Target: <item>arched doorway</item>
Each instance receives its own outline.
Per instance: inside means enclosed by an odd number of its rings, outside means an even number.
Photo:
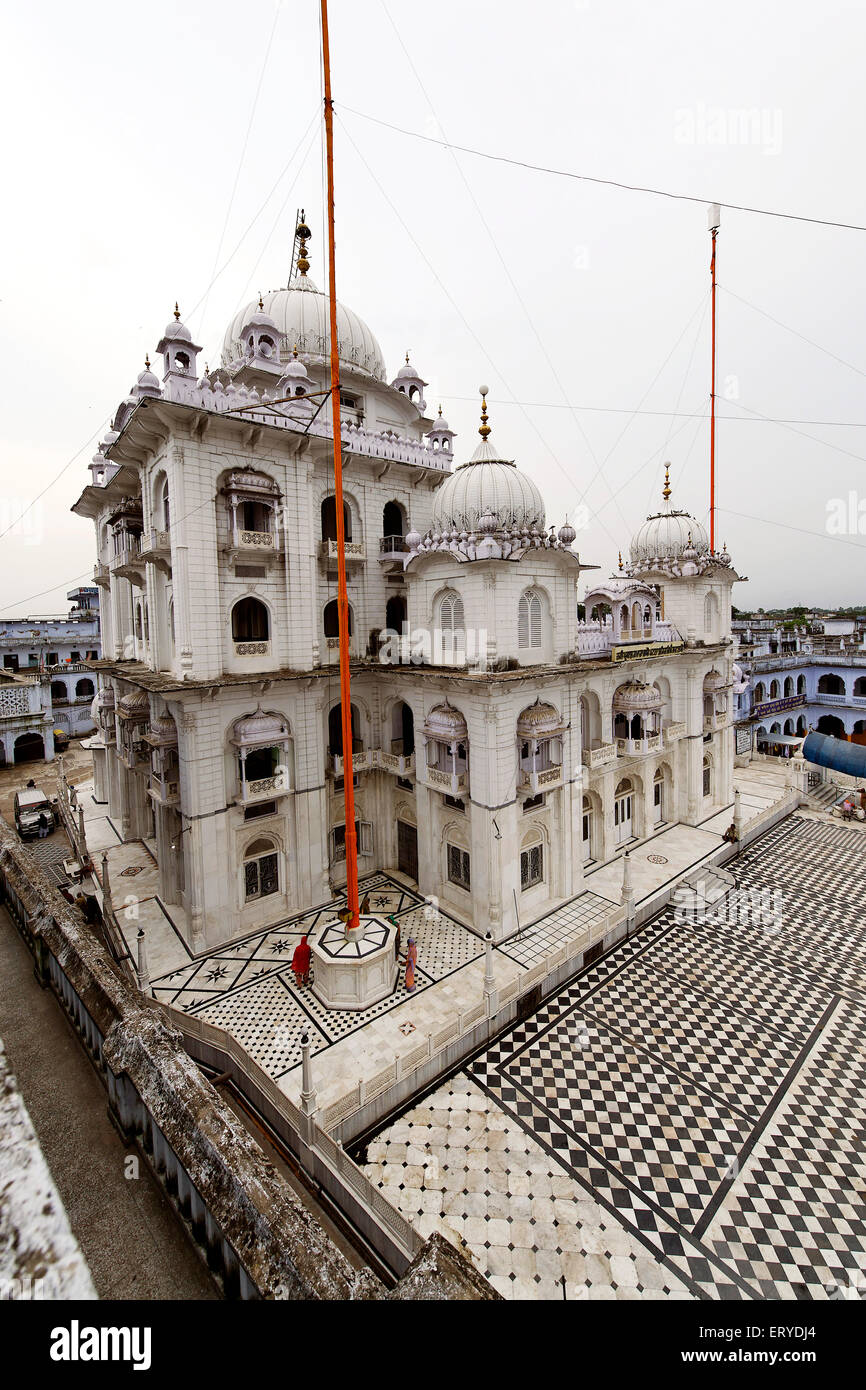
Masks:
[[[20,763],[38,760],[44,760],[45,755],[44,740],[41,734],[31,732],[18,736],[15,741],[14,752],[14,763]]]
[[[819,718],[818,725],[818,732],[840,739],[845,739],[846,735],[843,721],[836,716],[830,715],[823,715]]]
[[[616,844],[621,844],[631,839],[633,835],[632,827],[633,805],[633,787],[630,779],[624,779],[616,786],[614,808],[614,838]]]

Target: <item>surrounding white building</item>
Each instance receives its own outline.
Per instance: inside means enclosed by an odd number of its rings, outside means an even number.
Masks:
[[[703,526],[668,502],[639,529],[624,573],[588,589],[579,621],[580,560],[571,526],[551,527],[537,486],[493,442],[484,403],[479,446],[454,467],[453,430],[426,408],[423,378],[408,359],[390,381],[374,334],[342,305],[338,313],[348,581],[352,634],[353,749],[361,874],[381,867],[403,873],[473,928],[500,939],[581,890],[587,870],[675,822],[696,825],[733,801],[731,585],[738,578],[726,553],[712,554]],[[73,509],[96,525],[103,644],[94,761],[96,792],[124,837],[154,841],[162,900],[195,950],[235,936],[327,899],[346,879],[343,771],[337,671],[336,526],[328,385],[327,299],[310,281],[303,224],[297,272],[288,285],[236,314],[226,334],[221,367],[200,375],[197,347],[176,312],[157,346],[163,358],[162,383],[146,363],[91,466],[92,479]]]
[[[0,764],[54,758],[54,730],[71,737],[83,736],[94,729],[91,707],[95,691],[95,677],[86,663],[100,658],[100,647],[98,588],[89,586],[74,589],[66,595],[72,604],[68,617],[38,616],[0,619]]]

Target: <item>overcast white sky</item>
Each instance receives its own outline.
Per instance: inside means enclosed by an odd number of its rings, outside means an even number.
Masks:
[[[489,383],[495,439],[539,483],[554,522],[586,501],[590,517],[577,542],[582,558],[609,570],[646,513],[658,507],[665,458],[671,461],[675,503],[705,518],[708,499],[709,300],[709,244],[705,206],[557,178],[452,152],[387,130],[346,110],[511,158],[711,199],[866,225],[863,165],[866,9],[861,3],[642,0],[463,0],[330,0],[333,80],[336,108],[338,296],[369,322],[395,372],[407,347],[456,431],[459,460],[476,446],[478,382]],[[98,438],[157,341],[176,300],[212,366],[231,314],[257,292],[286,283],[296,206],[303,205],[313,232],[311,276],[324,287],[318,3],[314,0],[126,3],[4,5],[0,88],[4,138],[4,215],[0,224],[0,381],[0,504],[2,613],[64,611],[66,590],[93,570],[93,529],[70,513]],[[866,499],[865,233],[723,210],[719,247],[718,531],[748,583],[734,589],[737,606],[866,603],[862,534],[827,535],[828,506],[852,492]],[[15,517],[81,448],[79,456],[22,522]]]

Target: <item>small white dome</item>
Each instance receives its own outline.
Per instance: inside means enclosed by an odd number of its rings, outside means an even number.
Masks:
[[[708,536],[703,526],[688,513],[680,511],[667,511],[648,518],[631,540],[630,555],[632,564],[640,565],[655,559],[677,559],[690,549],[697,555],[705,553],[709,550]]]
[[[501,458],[489,441],[484,438],[469,462],[456,469],[434,495],[431,528],[434,532],[477,532],[482,518],[495,517],[498,528],[522,529],[543,528],[545,524],[544,504],[539,490],[533,481],[516,467],[514,462]]]

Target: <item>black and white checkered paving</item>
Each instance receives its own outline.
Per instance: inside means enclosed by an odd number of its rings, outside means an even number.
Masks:
[[[793,815],[729,864],[737,884],[727,898],[689,920],[673,906],[499,1039],[466,1069],[376,1137],[362,1158],[388,1198],[463,1245],[500,1291],[513,1297],[556,1297],[563,1277],[572,1297],[689,1297],[707,1299],[827,1299],[853,1287],[866,1294],[866,934],[861,907],[866,895],[860,833]],[[471,1126],[453,1096],[462,1088],[486,1107],[485,1128]],[[533,1221],[532,1202],[546,1199],[557,1181],[557,1215]],[[528,1222],[516,1209],[525,1195],[531,1204]]]

